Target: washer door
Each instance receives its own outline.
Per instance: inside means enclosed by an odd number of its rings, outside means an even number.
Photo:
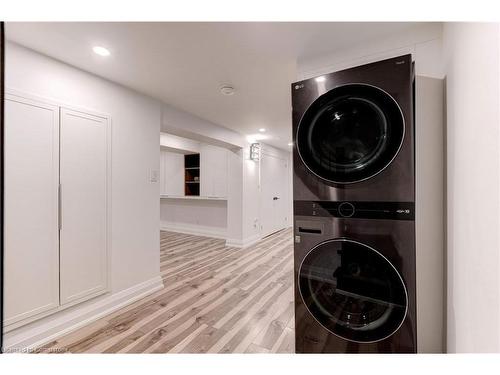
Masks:
[[[319,177],[334,183],[345,184],[357,182],[367,179],[379,173],[389,165],[397,154],[403,141],[405,129],[404,120],[400,107],[394,99],[386,92],[376,87],[363,84],[349,84],[332,89],[314,101],[304,114],[299,124],[296,137],[297,148],[300,156],[309,170]]]
[[[322,243],[311,250],[304,259],[299,270],[299,290],[307,309],[322,326],[334,334],[348,340],[358,342],[373,342],[385,339],[397,331],[405,319],[408,299],[405,285],[401,277],[392,264],[376,250],[359,242],[343,239],[334,239]]]

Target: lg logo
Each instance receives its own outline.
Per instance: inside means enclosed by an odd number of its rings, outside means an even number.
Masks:
[[[296,85],[295,85],[294,89],[295,87],[295,91],[296,90],[300,89],[304,87],[304,84],[298,84]]]

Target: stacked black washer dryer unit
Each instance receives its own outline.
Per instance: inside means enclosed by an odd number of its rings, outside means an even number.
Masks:
[[[296,330],[296,353],[416,353],[416,288],[415,265],[415,177],[413,95],[414,76],[411,55],[406,55],[297,82],[292,85],[294,152],[295,324]]]

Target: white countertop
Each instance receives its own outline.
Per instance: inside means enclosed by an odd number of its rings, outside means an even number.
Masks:
[[[214,200],[225,201],[228,199],[225,197],[214,197],[194,196],[181,196],[169,195],[165,195],[161,194],[159,199],[180,199],[199,200]]]

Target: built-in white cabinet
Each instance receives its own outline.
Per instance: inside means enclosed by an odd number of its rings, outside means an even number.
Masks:
[[[223,148],[206,144],[201,144],[199,154],[200,161],[199,166],[199,197],[204,198],[223,198],[227,197],[227,181],[228,161],[227,150]],[[179,197],[186,195],[184,185],[186,179],[185,156],[183,153],[166,150],[162,148],[160,152],[160,195]]]
[[[184,195],[184,154],[167,151],[162,149],[160,153],[160,194],[164,195],[179,196]]]
[[[59,156],[59,107],[12,95],[5,95],[5,138],[4,237],[4,324],[7,326],[57,308],[59,304],[59,247],[58,214]]]
[[[60,193],[61,215],[60,250],[60,291],[61,305],[81,301],[102,293],[107,290],[107,214],[108,206],[107,195],[108,185],[107,176],[109,167],[108,142],[108,124],[106,118],[62,107],[60,119],[60,177],[61,189]]]
[[[108,288],[108,250],[110,166],[110,135],[108,117],[72,109],[26,95],[8,93],[5,102],[5,238],[5,280],[4,321],[7,330],[14,328],[105,292]]]
[[[227,151],[226,149],[210,145],[202,145],[200,149],[200,195],[206,197],[227,197]]]

